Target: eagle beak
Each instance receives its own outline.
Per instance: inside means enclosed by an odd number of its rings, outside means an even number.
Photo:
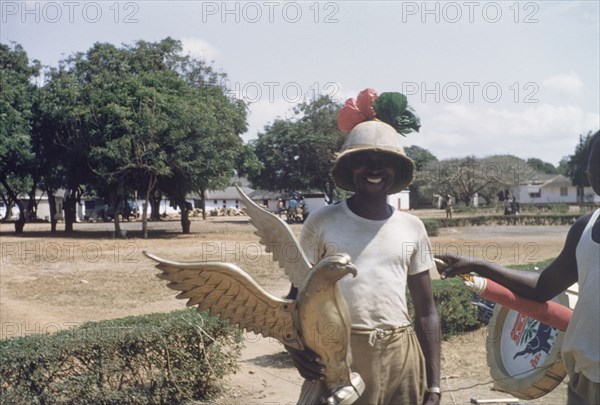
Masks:
[[[353,276],[354,279],[357,275],[357,271],[356,267],[352,265],[353,266],[349,266],[349,274],[350,272]]]

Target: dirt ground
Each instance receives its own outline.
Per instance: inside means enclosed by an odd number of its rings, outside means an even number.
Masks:
[[[180,224],[174,221],[150,223],[150,239],[141,239],[141,222],[122,223],[126,239],[114,239],[112,223],[76,224],[76,234],[66,237],[61,232],[51,236],[48,224],[26,224],[24,236],[14,236],[12,224],[0,224],[0,300],[1,338],[64,330],[84,322],[179,309],[186,305],[155,276],[156,272],[151,261],[141,255],[144,250],[175,260],[217,260],[237,263],[269,291],[277,295],[286,295],[289,283],[258,242],[246,217],[217,217],[193,222],[191,235],[180,235]],[[554,257],[559,253],[568,230],[567,226],[544,227],[496,226],[441,229],[439,236],[431,237],[434,253],[452,252],[473,255],[505,265],[531,263]],[[217,404],[293,404],[297,397],[302,381],[279,342],[247,333],[239,372],[222,382],[222,395],[211,402]],[[486,361],[486,341],[487,331],[486,327],[442,343],[442,404],[464,404],[476,400],[496,400],[500,403],[562,404],[566,399],[566,385],[564,381],[550,394],[532,401],[510,399],[510,395],[492,390],[492,384]],[[302,225],[292,225],[294,231],[298,236]]]

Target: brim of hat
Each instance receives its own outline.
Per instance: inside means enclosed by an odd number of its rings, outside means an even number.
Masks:
[[[388,190],[388,194],[394,194],[402,191],[413,181],[414,175],[414,162],[402,153],[396,151],[374,147],[365,147],[355,148],[342,152],[338,155],[331,171],[331,175],[337,187],[349,191],[355,191],[353,176],[350,164],[353,157],[358,153],[367,151],[385,154],[392,157],[396,160],[397,164],[395,168],[395,181],[393,186]]]

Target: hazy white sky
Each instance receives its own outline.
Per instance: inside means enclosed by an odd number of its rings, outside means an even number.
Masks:
[[[55,67],[59,60],[77,51],[85,51],[95,42],[131,44],[138,40],[158,41],[169,36],[182,41],[186,52],[211,61],[216,68],[228,74],[230,91],[250,102],[249,130],[244,139],[251,139],[276,117],[290,116],[292,107],[301,100],[310,99],[320,92],[343,101],[369,86],[378,91],[403,91],[421,118],[422,130],[405,138],[405,144],[425,147],[439,158],[501,154],[513,154],[524,158],[537,157],[555,164],[564,156],[573,152],[579,135],[600,127],[600,1],[310,1],[302,2],[258,1],[252,2],[220,1],[0,1],[0,42],[15,41],[23,46],[30,57]]]

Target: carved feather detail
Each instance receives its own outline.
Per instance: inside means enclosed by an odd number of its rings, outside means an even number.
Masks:
[[[267,252],[272,254],[273,258],[283,270],[295,287],[300,288],[304,279],[312,267],[307,258],[297,239],[288,226],[282,219],[263,209],[257,205],[249,198],[245,194],[237,184],[236,187],[245,206],[251,222],[256,229],[255,233],[260,239],[260,243],[265,246]]]
[[[163,272],[158,277],[169,282],[168,287],[181,293],[176,296],[180,299],[187,299],[187,306],[197,306],[198,313],[207,310],[211,316],[218,316],[223,320],[227,320],[257,334],[261,334],[265,337],[272,337],[292,347],[299,349],[304,348],[294,321],[296,310],[296,304],[295,300],[282,299],[274,296],[265,290],[259,285],[246,273],[236,265],[230,263],[216,262],[177,262],[164,259],[144,251],[147,257],[159,263],[155,266]]]

